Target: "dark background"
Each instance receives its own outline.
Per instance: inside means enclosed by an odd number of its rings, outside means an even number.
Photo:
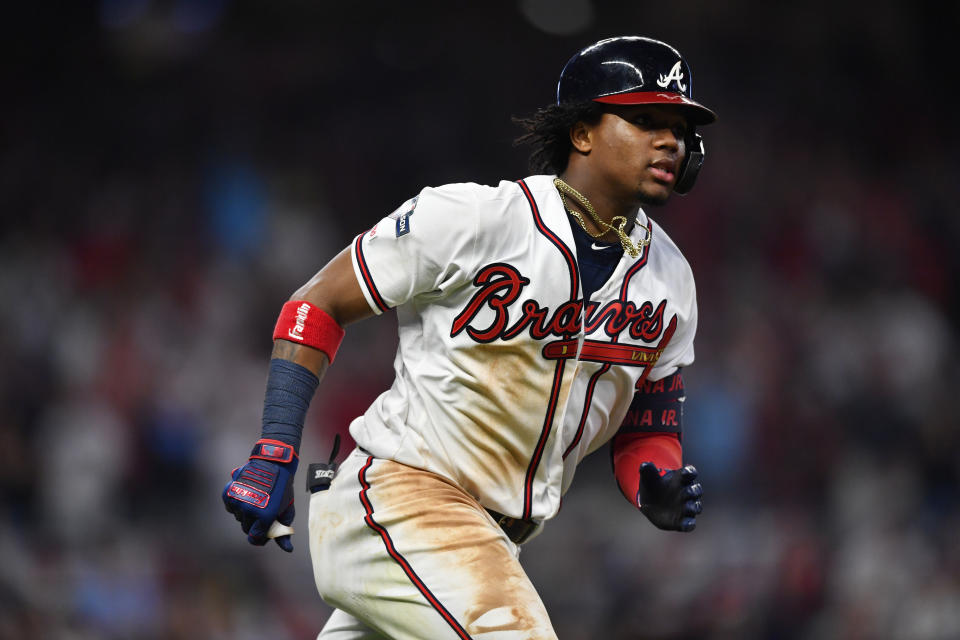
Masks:
[[[301,492],[294,554],[249,546],[220,501],[220,490],[257,435],[272,326],[285,298],[356,235],[428,184],[513,180],[528,174],[511,119],[551,102],[560,68],[576,50],[604,36],[635,34],[665,39],[681,51],[693,68],[694,96],[721,116],[706,130],[707,161],[694,193],[649,211],[683,248],[697,276],[700,317],[696,364],[687,370],[685,458],[701,470],[706,510],[689,536],[659,532],[620,497],[604,449],[585,461],[559,515],[521,556],[563,639],[704,638],[960,638],[960,528],[957,336],[960,232],[951,72],[958,15],[956,3],[806,2],[788,9],[767,2],[619,3],[582,0],[463,3],[373,3],[105,0],[98,2],[8,4],[0,20],[0,571],[0,638],[313,638],[330,612],[315,592],[305,538],[306,495]],[[303,456],[316,458],[391,381],[396,322],[389,316],[353,326],[311,409]]]

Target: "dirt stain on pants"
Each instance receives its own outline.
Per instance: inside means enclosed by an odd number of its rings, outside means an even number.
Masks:
[[[557,640],[543,603],[517,559],[518,550],[477,501],[453,483],[435,474],[354,451],[343,464],[330,489],[312,495],[310,506],[310,548],[317,588],[325,601],[338,609],[320,634],[319,640],[368,640],[385,638],[408,640],[471,638],[486,640]]]

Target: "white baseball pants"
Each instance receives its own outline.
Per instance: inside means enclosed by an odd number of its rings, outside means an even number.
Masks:
[[[309,519],[310,550],[317,587],[324,600],[336,608],[317,640],[557,640],[543,603],[518,561],[518,550],[476,500],[444,477],[388,460],[374,458],[356,448],[343,463],[330,488],[311,496]]]

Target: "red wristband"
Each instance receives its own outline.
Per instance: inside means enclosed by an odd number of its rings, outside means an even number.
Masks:
[[[306,301],[299,300],[286,302],[281,310],[273,335],[274,340],[281,339],[315,348],[325,353],[332,364],[344,335],[344,330],[328,313]]]

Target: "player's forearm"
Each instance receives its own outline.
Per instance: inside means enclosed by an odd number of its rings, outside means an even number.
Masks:
[[[334,359],[345,332],[329,313],[305,300],[290,300],[282,308],[274,330],[274,346],[269,368],[263,415],[263,438],[292,446],[295,451],[299,450],[306,414],[321,378]]]
[[[289,361],[304,367],[314,374],[321,381],[330,365],[330,360],[326,353],[317,349],[282,339],[275,339],[270,359],[281,359]]]

